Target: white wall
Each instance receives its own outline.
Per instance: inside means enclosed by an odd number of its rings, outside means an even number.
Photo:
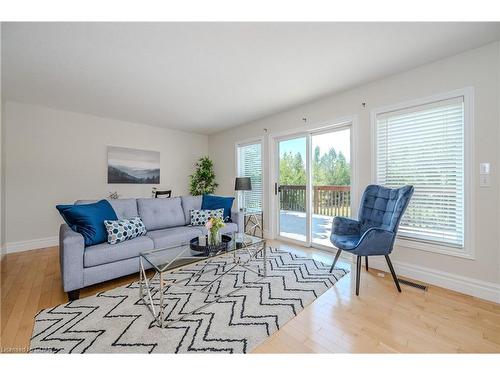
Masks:
[[[263,135],[265,140],[264,163],[269,164],[267,145],[268,138],[263,129],[267,129],[270,134],[303,127],[302,118],[306,117],[310,128],[348,116],[358,116],[358,135],[354,141],[357,151],[357,194],[361,193],[366,185],[371,182],[371,142],[370,111],[375,108],[424,97],[470,86],[475,87],[475,151],[474,176],[475,236],[474,248],[476,257],[472,260],[407,248],[397,248],[392,255],[400,270],[408,276],[427,275],[427,281],[446,286],[443,277],[461,285],[461,290],[465,292],[468,284],[474,284],[476,289],[482,290],[479,296],[490,298],[493,294],[500,302],[499,205],[498,170],[500,156],[498,151],[499,137],[499,46],[497,42],[480,48],[371,83],[312,103],[213,135],[209,137],[209,154],[214,159],[219,183],[219,192],[223,194],[233,194],[235,164],[234,142]],[[489,161],[492,165],[491,188],[479,188],[478,164],[482,161]],[[271,219],[267,197],[263,200],[266,213],[266,230]],[[367,103],[366,109],[361,106],[362,101]]]
[[[117,191],[123,197],[150,197],[152,185],[107,184],[107,145],[111,145],[157,151],[161,152],[161,184],[156,187],[172,189],[175,196],[188,193],[188,175],[192,173],[194,161],[208,151],[207,136],[132,123],[7,101],[5,105],[5,145],[6,233],[7,251],[23,250],[54,242],[61,219],[54,205],[65,203],[72,203],[78,199],[90,199],[107,197],[109,191]]]

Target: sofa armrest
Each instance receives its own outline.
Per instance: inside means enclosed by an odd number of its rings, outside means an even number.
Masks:
[[[64,291],[67,292],[80,289],[84,286],[83,275],[83,266],[85,245],[83,236],[81,234],[74,231],[66,224],[62,224],[60,227],[59,236],[59,247],[60,261],[61,277],[63,284]]]
[[[236,224],[238,227],[238,231],[239,233],[243,233],[244,231],[244,212],[238,211],[232,211],[231,214],[231,218],[232,222]]]

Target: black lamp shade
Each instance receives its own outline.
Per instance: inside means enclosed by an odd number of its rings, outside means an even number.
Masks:
[[[250,177],[237,177],[235,181],[235,191],[248,191],[252,190],[251,181]]]

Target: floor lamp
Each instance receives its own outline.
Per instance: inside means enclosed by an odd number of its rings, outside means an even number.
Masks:
[[[237,177],[235,181],[235,191],[237,191],[239,195],[239,200],[241,204],[240,209],[241,211],[241,208],[244,212],[246,208],[245,196],[241,193],[244,191],[250,191],[252,190],[251,181],[250,177]]]

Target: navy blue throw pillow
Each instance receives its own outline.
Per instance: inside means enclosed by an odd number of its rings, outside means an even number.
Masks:
[[[224,218],[226,221],[231,219],[231,209],[234,201],[234,197],[225,197],[212,195],[208,195],[204,194],[202,198],[202,203],[201,210],[213,210],[223,208],[224,210]]]
[[[92,204],[70,205],[57,205],[56,207],[59,212],[71,229],[81,234],[84,238],[86,246],[90,246],[105,242],[107,241],[108,234],[104,224],[104,220],[118,220],[115,211],[107,200],[101,200]]]

